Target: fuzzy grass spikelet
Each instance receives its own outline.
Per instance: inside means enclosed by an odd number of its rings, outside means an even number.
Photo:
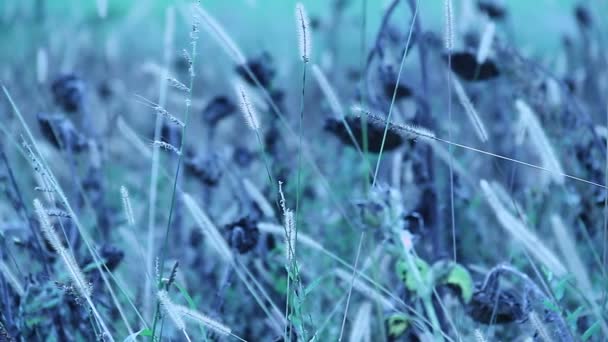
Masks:
[[[444,4],[445,26],[445,47],[449,52],[453,50],[454,45],[453,11],[452,0],[444,0]]]
[[[294,213],[290,209],[286,209],[284,213],[285,238],[286,257],[289,263],[293,262],[294,256],[294,252],[296,241],[295,226],[295,222]]]
[[[480,329],[475,329],[474,333],[475,337],[475,341],[478,342],[487,342],[487,340],[484,336]]]
[[[310,59],[311,51],[310,25],[310,21],[305,8],[302,3],[297,3],[295,8],[295,12],[296,24],[298,33],[299,45],[299,50],[301,58],[304,63],[308,63]]]
[[[538,261],[542,263],[557,276],[563,276],[567,273],[565,268],[555,254],[547,248],[537,236],[527,228],[524,222],[515,216],[506,208],[505,204],[499,198],[495,191],[486,180],[480,180],[480,186],[485,196],[488,203],[493,210],[499,222],[503,227],[513,238],[521,243]]]
[[[270,217],[274,216],[274,211],[272,206],[264,196],[260,189],[253,184],[250,179],[243,179],[243,188],[249,197],[257,204],[265,216]]]
[[[190,92],[190,88],[175,78],[171,77],[170,76],[167,80],[169,86],[185,92]]]
[[[593,288],[591,280],[584,263],[577,251],[575,240],[567,228],[559,215],[553,214],[550,219],[554,234],[556,236],[557,244],[564,258],[565,262],[569,269],[576,279],[577,285],[583,292],[589,294],[593,293]]]
[[[286,257],[289,264],[293,261],[295,252],[296,238],[295,223],[294,212],[287,207],[284,195],[282,188],[282,183],[280,180],[279,183],[280,205],[283,212],[284,236],[285,241]]]
[[[59,236],[52,225],[46,211],[41,203],[38,199],[34,199],[34,207],[44,236],[63,261],[68,271],[70,277],[75,287],[81,296],[88,299],[91,295],[91,287],[87,282],[83,273],[70,251],[64,247]]]
[[[475,130],[476,133],[480,140],[484,143],[488,141],[488,136],[487,131],[483,122],[479,116],[476,110],[465,91],[465,90],[461,82],[454,76],[452,79],[452,84],[462,106],[463,106],[468,117]]]
[[[192,214],[193,218],[202,230],[205,235],[209,237],[211,244],[226,263],[233,263],[234,257],[229,246],[220,233],[218,229],[207,215],[200,207],[192,197],[192,196],[184,192],[183,196],[183,200],[186,207],[190,212]]]
[[[482,36],[477,53],[476,58],[477,64],[481,64],[485,62],[490,52],[496,29],[496,25],[491,21],[487,23]]]
[[[258,117],[254,107],[253,106],[245,89],[242,85],[237,85],[236,89],[239,100],[241,111],[244,116],[246,122],[251,129],[255,131],[259,129],[260,125]]]
[[[171,144],[166,142],[157,140],[153,142],[153,145],[165,150],[173,152],[179,156],[181,153],[181,151]]]
[[[140,103],[148,107],[153,109],[157,115],[164,118],[170,122],[180,127],[184,127],[185,125],[183,121],[174,116],[167,110],[158,104],[151,101],[141,96],[136,95]]]
[[[520,115],[520,119],[526,129],[527,133],[538,152],[540,158],[544,167],[552,171],[552,177],[555,182],[560,185],[564,183],[565,177],[563,176],[564,172],[555,152],[536,115],[532,109],[527,103],[520,99],[516,99],[515,105]]]
[[[177,309],[179,314],[184,318],[197,323],[201,324],[217,333],[224,335],[230,335],[232,330],[225,325],[197,311],[191,309],[180,305],[174,305]]]
[[[166,290],[162,290],[157,293],[157,296],[165,312],[171,320],[177,329],[183,332],[187,339],[190,340],[186,332],[186,326],[181,314],[180,314],[178,305],[174,304],[170,299]]]
[[[405,124],[401,124],[389,123],[389,129],[409,139],[418,139],[435,140],[436,138],[435,133],[428,129],[420,126]],[[386,120],[357,105],[351,107],[351,110],[359,115],[365,115],[369,119],[370,119],[369,123],[373,125],[379,125],[382,129],[386,124]]]
[[[371,322],[372,304],[369,302],[364,302],[359,308],[356,315],[350,335],[349,341],[354,342],[371,342]]]
[[[128,189],[123,185],[120,189],[123,208],[127,221],[130,226],[134,226],[135,224],[135,220],[131,203]]]
[[[327,99],[329,105],[334,113],[340,118],[344,117],[344,110],[333,88],[330,84],[320,67],[316,64],[313,64],[312,69],[313,74],[319,86]]]

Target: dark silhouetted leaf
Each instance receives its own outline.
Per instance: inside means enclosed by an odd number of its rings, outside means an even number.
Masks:
[[[225,96],[216,96],[206,105],[202,112],[202,119],[210,125],[215,126],[220,121],[227,117],[236,111],[237,109],[236,105],[228,98]]]
[[[483,81],[498,77],[500,73],[494,62],[488,59],[481,64],[477,63],[475,54],[467,52],[456,52],[451,54],[451,69],[461,78],[468,81]],[[448,56],[445,57],[447,62]]]
[[[574,12],[577,22],[580,26],[584,28],[588,28],[591,27],[592,23],[592,19],[591,14],[590,14],[588,9],[582,5],[577,5]]]
[[[84,96],[85,86],[84,82],[78,77],[72,74],[66,74],[68,75],[63,75],[54,80],[51,86],[51,90],[54,99],[57,105],[67,112],[76,112],[81,109]]]
[[[407,86],[401,83],[397,86],[397,90],[395,99],[398,100],[411,97],[413,93],[411,89]],[[393,82],[385,82],[384,87],[384,93],[385,95],[389,100],[392,99],[395,89],[395,83]]]
[[[260,233],[257,227],[257,223],[248,217],[244,217],[240,219],[224,226],[224,231],[228,242],[231,247],[235,249],[241,254],[247,253],[255,247],[258,241]]]
[[[273,60],[270,54],[266,52],[264,52],[256,57],[251,58],[246,62],[246,66],[250,69],[253,74],[264,87],[268,87],[270,84],[276,73],[276,71],[273,64]],[[250,76],[243,65],[241,65],[236,68],[237,73],[248,83],[251,85],[255,85],[255,81]]]
[[[525,310],[522,305],[521,299],[512,291],[503,289],[498,291],[484,290],[478,291],[473,294],[471,301],[468,306],[469,315],[476,321],[481,323],[488,324],[492,321],[498,324],[510,323],[521,320],[526,317]]]
[[[207,156],[196,156],[185,158],[184,164],[186,172],[193,176],[208,186],[213,186],[217,185],[221,178],[223,172],[218,157],[215,153]]]
[[[505,18],[507,14],[506,9],[498,4],[492,0],[481,0],[477,2],[477,7],[479,11],[484,13],[490,18],[496,20],[501,20]]]
[[[334,135],[339,138],[342,143],[352,146],[353,144],[350,136],[341,120],[331,118],[326,120],[324,127],[326,131],[330,132]],[[368,123],[367,128],[368,146],[369,152],[378,153],[381,146],[384,132],[384,128],[379,125]],[[363,132],[360,118],[354,117],[348,117],[345,119],[348,124],[360,147],[363,148]],[[387,133],[384,147],[384,151],[388,151],[395,150],[403,144],[404,140],[400,135],[389,129]]]
[[[44,136],[51,144],[57,148],[69,148],[75,152],[80,152],[88,147],[86,139],[81,133],[79,133],[71,121],[63,115],[57,114],[38,113],[37,116],[41,131]]]
[[[398,313],[390,315],[387,322],[388,326],[388,333],[392,338],[396,338],[402,335],[406,331],[410,324],[410,318],[404,314]]]

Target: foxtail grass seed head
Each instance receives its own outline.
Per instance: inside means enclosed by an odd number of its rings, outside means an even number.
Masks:
[[[164,118],[170,122],[178,126],[183,127],[185,126],[184,122],[183,122],[174,116],[167,110],[158,104],[151,101],[141,96],[136,95],[139,101],[138,102],[153,109],[155,111],[156,115],[160,116]]]
[[[261,190],[252,183],[249,179],[245,178],[243,181],[243,188],[247,194],[259,208],[266,217],[271,217],[274,215],[274,211],[273,207],[270,203],[265,197]]]
[[[551,272],[557,276],[564,276],[567,272],[560,260],[533,232],[529,230],[524,222],[519,218],[514,215],[507,209],[506,204],[502,202],[494,189],[485,179],[480,180],[480,186],[485,196],[487,202],[492,209],[498,221],[501,225],[512,237],[523,245],[529,253],[548,268]]]
[[[474,333],[476,342],[487,342],[487,340],[484,336],[480,329],[475,329],[475,331]]]
[[[326,97],[330,107],[335,114],[340,118],[344,118],[344,110],[333,88],[330,84],[323,72],[317,64],[313,64],[312,68],[313,74],[322,91]]]
[[[284,213],[285,238],[286,257],[289,264],[293,261],[296,241],[295,222],[294,213],[288,208]]]
[[[577,287],[586,293],[590,294],[593,293],[593,287],[590,276],[587,271],[588,269],[580,255],[577,251],[576,239],[574,239],[568,228],[559,215],[553,214],[550,219],[555,237],[559,248],[567,266],[575,278]]]
[[[45,190],[40,192],[44,193],[46,199],[48,203],[54,203],[55,201],[55,189],[46,175],[45,175],[41,173],[35,172],[34,175],[35,180],[38,185],[37,188],[41,189]]]
[[[41,228],[42,233],[51,246],[61,258],[67,269],[74,286],[83,297],[90,298],[92,290],[83,273],[70,251],[64,247],[59,236],[51,223],[48,215],[42,204],[38,199],[34,199],[33,203]]]
[[[299,44],[299,49],[301,58],[304,63],[308,63],[310,59],[311,51],[310,25],[310,21],[305,8],[302,3],[297,3],[295,9],[296,24],[298,32]]]
[[[176,261],[173,266],[169,277],[166,284],[166,289],[168,290],[170,287],[175,281],[177,274],[177,272],[179,267],[179,263],[180,262]]]
[[[520,115],[520,119],[527,131],[532,143],[536,148],[542,163],[544,167],[552,171],[552,179],[558,184],[563,184],[565,180],[563,169],[552,146],[541,125],[536,114],[530,106],[521,99],[517,99],[515,103],[516,108]]]
[[[452,52],[454,45],[453,19],[452,0],[444,0],[444,4],[445,26],[445,47],[448,52]]]
[[[157,257],[156,256],[154,265],[155,269],[155,275],[156,279],[160,279],[161,278],[160,271],[160,264],[159,257]]]
[[[279,192],[280,196],[280,205],[283,212],[287,211],[286,207],[286,203],[282,187],[283,182],[282,181],[278,181]]]
[[[185,49],[183,49],[182,52],[182,56],[186,62],[188,66],[189,70],[192,67],[193,63],[193,59],[189,52]]]
[[[46,212],[49,217],[51,217],[70,218],[71,218],[71,215],[67,212],[62,210],[54,209],[53,209],[46,210]]]
[[[453,86],[458,98],[466,113],[470,121],[474,128],[477,135],[482,142],[487,142],[488,136],[485,126],[483,123],[476,110],[465,91],[464,87],[458,79],[455,77],[451,79]]]
[[[420,126],[405,124],[397,124],[388,122],[388,128],[394,132],[401,135],[406,138],[411,139],[435,140],[436,137],[434,132],[426,128]],[[358,105],[351,106],[351,110],[359,115],[359,116],[364,115],[369,119],[369,123],[384,128],[387,123],[385,119],[373,114],[368,110]]]
[[[246,92],[245,88],[240,84],[236,89],[242,113],[249,127],[253,130],[257,131],[260,126],[257,114]]]
[[[36,173],[43,177],[46,175],[45,169],[36,156],[33,151],[30,145],[24,140],[23,139],[22,144],[23,148],[25,149],[28,156],[30,160],[32,167]]]
[[[476,57],[476,60],[479,65],[485,62],[490,52],[495,33],[495,26],[494,22],[490,21],[486,24],[479,46]]]
[[[178,306],[171,301],[166,290],[162,290],[157,293],[158,299],[163,308],[165,312],[171,320],[178,330],[185,331],[186,327],[185,323],[179,311]]]
[[[356,315],[350,335],[349,341],[354,342],[360,342],[371,341],[371,322],[372,304],[366,300],[359,308]]]
[[[224,335],[230,335],[232,331],[229,327],[201,313],[186,307],[177,304],[178,313],[184,318],[197,323],[201,324],[219,334]]]
[[[210,240],[210,244],[227,263],[231,263],[234,262],[234,257],[228,244],[221,234],[216,226],[207,215],[200,207],[192,197],[191,195],[184,193],[182,197],[186,208],[189,210],[193,218],[202,231]]]
[[[288,263],[291,263],[294,257],[294,253],[296,240],[295,225],[294,213],[286,207],[286,203],[282,187],[283,182],[279,181],[278,183],[279,187],[280,201],[280,205],[283,212],[285,237],[284,235],[285,240],[286,256]]]
[[[34,199],[34,209],[38,218],[40,224],[41,230],[43,234],[47,240],[56,251],[64,248],[60,240],[56,234],[49,218],[46,211],[41,203],[39,199]]]
[[[178,80],[172,77],[169,77],[168,79],[167,77],[168,85],[179,90],[190,93],[190,88]]]
[[[158,141],[158,140],[153,142],[153,145],[165,150],[173,152],[179,156],[180,154],[181,156],[181,151],[171,144],[168,143],[163,141]]]
[[[128,189],[123,185],[120,189],[123,207],[123,208],[127,221],[130,226],[134,226],[135,224],[135,220],[131,203]]]

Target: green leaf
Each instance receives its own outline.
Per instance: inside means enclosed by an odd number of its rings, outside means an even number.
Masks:
[[[555,285],[554,290],[555,296],[557,301],[560,301],[564,296],[568,283],[569,278],[567,277],[563,277],[565,278],[560,279],[558,283]]]
[[[544,299],[543,301],[543,305],[549,310],[553,311],[554,312],[560,312],[560,310],[558,306],[557,306],[551,301],[547,299]]]
[[[467,269],[462,266],[458,264],[454,264],[452,269],[445,280],[444,283],[456,286],[460,289],[461,296],[467,304],[471,299],[473,294],[473,282],[470,274]]]
[[[473,293],[473,281],[471,276],[467,269],[461,265],[450,261],[438,261],[432,266],[432,270],[434,278],[433,280],[435,284],[444,284],[453,286],[459,289],[462,299],[467,303],[471,300]]]
[[[308,296],[320,283],[323,279],[323,277],[318,277],[320,278],[315,279],[312,283],[307,286],[304,291],[304,297]]]
[[[588,340],[597,333],[600,329],[600,321],[597,321],[591,325],[583,334],[581,338],[583,342]]]
[[[404,283],[409,290],[419,295],[420,289],[418,289],[418,283],[413,273],[413,272],[408,271],[408,263],[404,260],[400,260],[396,265],[396,271],[398,276]],[[415,258],[414,262],[419,271],[420,275],[423,280],[427,278],[430,268],[428,264],[423,260],[419,258]]]
[[[568,314],[566,318],[567,321],[570,326],[576,326],[576,323],[583,312],[584,308],[583,306],[579,306],[575,311]]]
[[[139,336],[150,337],[153,335],[152,330],[148,328],[141,330],[139,334]]]
[[[392,314],[388,319],[388,332],[390,336],[394,338],[398,337],[404,333],[409,326],[409,317],[403,314]]]

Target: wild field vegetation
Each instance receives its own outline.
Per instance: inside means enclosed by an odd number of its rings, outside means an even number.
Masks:
[[[0,341],[606,341],[608,333],[608,36],[604,18],[608,5],[600,1],[398,0],[250,1],[7,1],[0,2],[0,223]]]

